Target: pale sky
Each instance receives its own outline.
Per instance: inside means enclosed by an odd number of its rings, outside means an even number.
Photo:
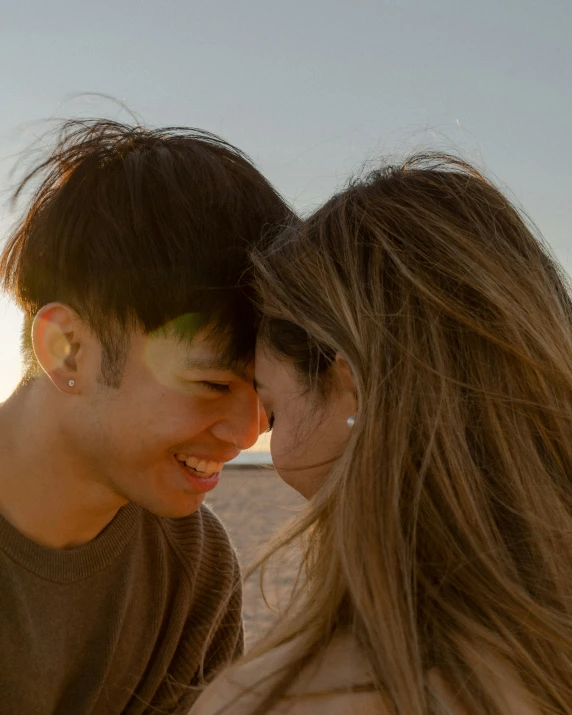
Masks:
[[[272,182],[302,212],[318,205],[367,161],[421,147],[456,149],[495,177],[526,209],[567,269],[572,272],[572,4],[571,0],[503,1],[446,0],[395,2],[356,0],[335,3],[322,0],[161,0],[102,0],[96,4],[65,0],[19,2],[3,2],[0,30],[0,72],[3,102],[0,117],[0,200],[7,201],[14,158],[43,129],[40,120],[56,116],[106,116],[127,119],[114,105],[95,97],[76,96],[85,92],[103,93],[121,99],[149,125],[190,125],[216,132],[248,153]],[[6,299],[0,296],[0,401],[10,393],[19,378],[19,313]],[[5,236],[10,217],[5,207],[0,215],[0,230]]]

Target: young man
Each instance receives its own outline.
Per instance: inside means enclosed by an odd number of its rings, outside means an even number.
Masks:
[[[262,427],[258,400],[252,385],[253,319],[244,283],[249,251],[270,228],[288,219],[290,211],[279,196],[242,153],[211,134],[189,129],[146,130],[109,121],[77,121],[64,124],[52,154],[27,175],[16,195],[35,181],[37,188],[26,216],[9,238],[0,261],[3,284],[25,311],[23,346],[26,370],[22,383],[0,409],[0,712],[70,715],[103,715],[184,712],[195,698],[194,687],[242,651],[240,574],[235,554],[222,526],[201,501],[216,484],[223,464],[254,443]]]

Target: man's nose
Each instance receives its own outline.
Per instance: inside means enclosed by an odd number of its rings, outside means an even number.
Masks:
[[[234,444],[240,450],[247,449],[255,444],[261,431],[261,408],[257,393],[253,389],[234,401],[224,419],[219,421],[213,428],[213,432],[218,439]]]

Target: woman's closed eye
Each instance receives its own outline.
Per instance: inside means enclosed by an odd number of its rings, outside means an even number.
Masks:
[[[266,430],[264,431],[269,432],[272,430],[272,429],[274,425],[274,415],[275,414],[271,413],[270,414],[268,417],[268,426]]]

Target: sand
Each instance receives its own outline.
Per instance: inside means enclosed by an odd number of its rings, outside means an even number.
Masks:
[[[225,467],[221,481],[215,490],[208,495],[206,503],[219,517],[226,527],[237,550],[243,569],[256,554],[282,526],[297,513],[305,502],[299,494],[282,482],[273,469],[264,467],[244,468]],[[257,572],[244,583],[244,616],[247,647],[268,627],[274,617],[272,612],[265,604],[260,591],[259,576]],[[270,571],[268,581],[268,593],[273,603],[285,598],[292,585],[296,570],[296,562],[291,560],[281,562],[279,570]]]

